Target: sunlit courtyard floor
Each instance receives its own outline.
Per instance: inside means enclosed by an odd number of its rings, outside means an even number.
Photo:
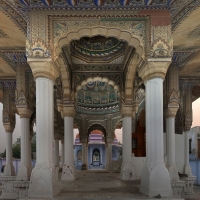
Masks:
[[[95,200],[112,199],[135,200],[148,199],[157,199],[155,198],[150,198],[140,193],[139,190],[140,180],[132,181],[121,181],[119,173],[110,173],[104,170],[96,171],[89,170],[87,171],[76,171],[76,177],[77,177],[75,181],[71,181],[61,182],[61,192],[53,199],[57,200],[66,199],[66,200],[71,199],[91,199]],[[195,186],[196,200],[200,200],[200,187]],[[161,198],[164,199],[182,199],[180,198]]]

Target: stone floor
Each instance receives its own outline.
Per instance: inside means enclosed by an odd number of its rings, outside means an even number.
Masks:
[[[87,171],[77,171],[77,179],[74,181],[61,182],[61,192],[53,200],[71,200],[75,199],[77,200],[86,199],[97,200],[112,199],[131,200],[154,199],[157,197],[151,198],[139,193],[139,188],[140,182],[139,180],[135,181],[124,181],[120,180],[120,173],[110,173],[104,170],[100,171],[89,170]],[[196,200],[200,200],[200,187],[195,185],[195,192],[197,196]],[[164,199],[176,199],[174,198],[161,198]],[[176,200],[181,199],[180,197]]]
[[[71,181],[61,182],[61,192],[57,196],[53,198],[49,198],[45,199],[45,200],[104,200],[108,199],[112,200],[116,199],[117,200],[154,200],[159,198],[153,197],[155,198],[150,198],[140,193],[139,190],[140,180],[132,181],[124,181],[120,180],[120,173],[110,173],[104,170],[94,171],[96,170],[89,170],[87,171],[76,171],[76,177],[77,177],[75,181]],[[194,186],[195,198],[185,199],[186,200],[200,200],[200,186]],[[182,198],[162,198],[160,199],[170,200],[174,199],[175,200],[182,200]],[[29,199],[32,200],[44,200],[44,199]],[[26,198],[22,200],[27,200]]]

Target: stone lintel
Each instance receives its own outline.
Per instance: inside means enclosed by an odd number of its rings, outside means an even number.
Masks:
[[[13,131],[15,127],[16,126],[11,125],[8,121],[8,123],[3,123],[4,128],[6,132],[13,132]]]
[[[170,107],[168,107],[165,111],[165,118],[169,118],[170,117],[175,118],[176,116],[176,114],[179,108],[179,105],[177,104],[172,106],[171,104]]]
[[[143,80],[145,82],[150,79],[159,77],[160,78],[165,79],[165,76],[169,66],[171,62],[171,58],[161,58],[159,59],[148,59],[141,71],[139,71],[139,75]]]
[[[22,118],[29,118],[30,119],[33,112],[32,109],[31,109],[27,107],[21,107],[17,105],[16,107],[19,115],[21,119]]]
[[[43,77],[46,78],[51,79],[53,82],[59,76],[59,72],[54,63],[52,59],[50,58],[28,58],[28,62],[31,68],[33,75],[35,79]]]

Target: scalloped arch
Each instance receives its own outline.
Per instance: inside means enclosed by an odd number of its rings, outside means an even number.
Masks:
[[[58,43],[56,47],[55,45],[55,54],[58,55],[62,52],[62,47],[66,45],[69,45],[71,41],[75,40],[79,40],[82,37],[91,37],[99,35],[106,37],[114,37],[118,39],[119,40],[125,41],[129,44],[128,45],[135,48],[135,52],[137,56],[137,59],[132,59],[129,65],[126,76],[125,89],[124,98],[128,100],[132,99],[133,89],[133,81],[135,77],[135,73],[137,65],[138,64],[140,59],[145,57],[144,45],[141,45],[140,40],[128,30],[121,30],[117,27],[113,28],[103,27],[104,26],[99,26],[97,27],[85,28],[81,28],[77,30],[72,30],[68,32],[58,40]],[[66,96],[65,93],[62,95]]]
[[[58,43],[55,47],[55,52],[57,55],[62,52],[62,47],[65,45],[71,44],[69,43],[74,40],[78,40],[82,37],[93,37],[99,35],[106,37],[114,37],[120,40],[125,41],[127,42],[129,46],[131,46],[135,48],[138,55],[140,56],[144,56],[144,49],[143,45],[140,44],[140,40],[134,35],[133,35],[127,30],[120,30],[118,27],[114,28],[102,27],[101,25],[101,27],[81,28],[78,30],[73,30],[67,33],[59,39],[58,38]]]
[[[90,132],[93,130],[97,129],[98,131],[98,127],[96,126],[100,126],[102,129],[101,130],[103,133],[105,138],[105,143],[107,139],[106,135],[107,136],[106,132],[107,133],[105,126],[101,123],[99,122],[95,122],[91,124],[90,124],[87,129],[87,134],[89,137]],[[91,128],[95,127],[94,128],[94,129]],[[103,131],[102,130],[103,128]]]
[[[108,84],[113,86],[115,90],[117,90],[119,94],[119,86],[116,85],[114,81],[107,79],[109,78],[101,77],[90,77],[85,80],[81,82],[81,84],[76,87],[76,93],[77,95],[77,91],[80,90],[83,85],[85,85],[90,82],[101,81],[99,82],[104,82],[108,83]]]

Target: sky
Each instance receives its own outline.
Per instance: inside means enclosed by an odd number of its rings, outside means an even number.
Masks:
[[[6,144],[6,135],[5,130],[3,126],[2,119],[2,112],[3,106],[1,102],[0,105],[0,139],[0,153],[1,153],[5,150]],[[200,118],[199,114],[200,108],[200,98],[195,101],[194,101],[192,105],[193,111],[193,122],[192,127],[199,126],[200,126]],[[20,118],[17,114],[16,117],[16,125],[13,134],[13,143],[19,138],[21,134],[20,135],[21,130],[20,123]],[[122,130],[120,129],[116,129],[115,132],[117,138],[122,144]],[[78,132],[78,129],[74,129],[74,134],[75,136]]]

